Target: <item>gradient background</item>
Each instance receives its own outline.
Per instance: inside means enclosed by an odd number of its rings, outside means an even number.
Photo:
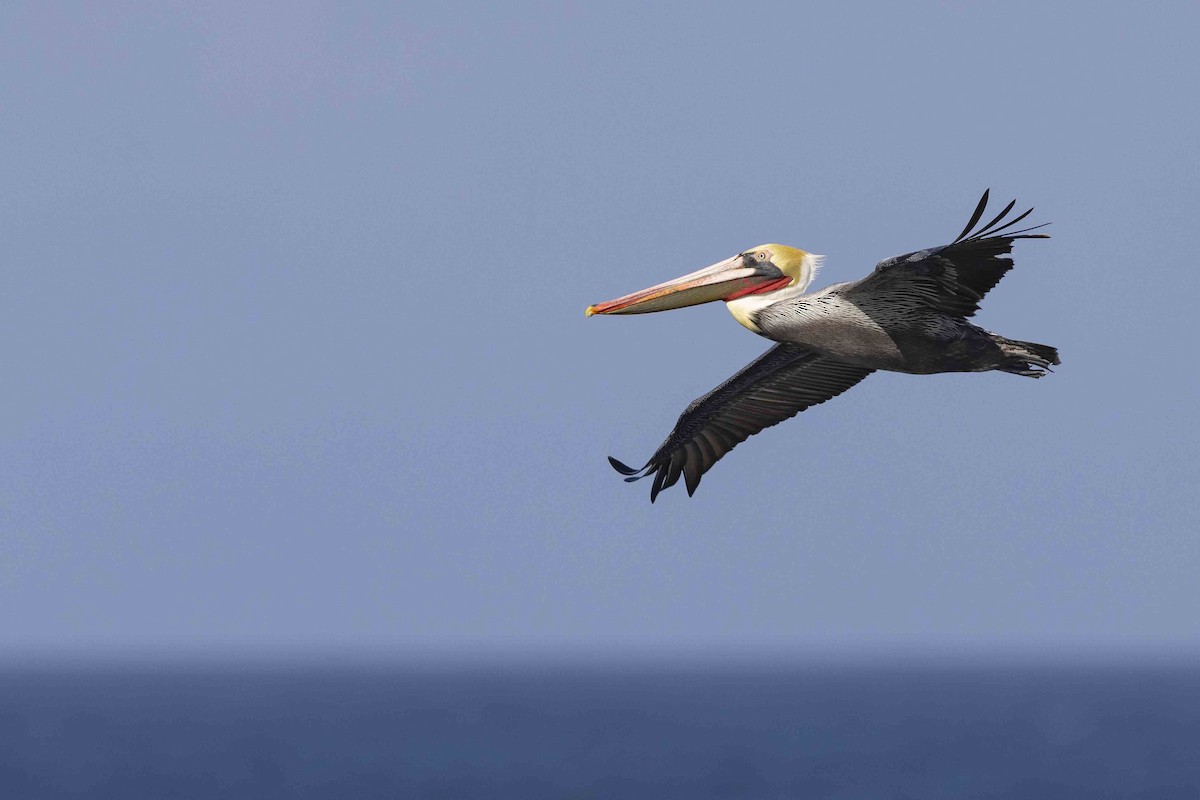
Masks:
[[[1200,188],[1199,5],[876,3],[641,7],[615,4],[29,4],[0,7],[0,403],[0,650],[55,659],[108,654],[344,654],[748,652],[848,653],[890,649],[1179,651],[1200,646],[1200,417],[1196,360]],[[583,307],[703,266],[761,241],[780,241],[829,255],[817,285],[864,276],[880,258],[952,239],[988,185],[997,200],[1033,204],[1055,238],[1018,244],[1016,269],[987,299],[979,323],[1005,335],[1059,346],[1064,366],[1038,383],[1008,375],[874,376],[853,391],[741,446],[708,475],[695,498],[673,489],[651,507],[646,483],[624,486],[604,456],[641,464],[687,404],[766,348],[717,305],[647,317],[584,319]]]

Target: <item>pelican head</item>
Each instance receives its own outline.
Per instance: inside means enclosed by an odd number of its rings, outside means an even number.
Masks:
[[[589,306],[585,315],[647,313],[674,309],[723,299],[741,324],[754,329],[747,312],[802,293],[812,281],[822,257],[799,249],[778,244],[765,244],[743,251],[735,256],[679,278],[609,301]]]

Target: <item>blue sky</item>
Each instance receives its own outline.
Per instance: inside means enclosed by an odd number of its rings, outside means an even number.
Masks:
[[[34,650],[347,650],[698,648],[712,652],[946,645],[1200,646],[1200,478],[1195,341],[1200,170],[1196,5],[894,4],[665,5],[559,4],[289,4],[6,4],[0,11],[0,229],[3,396],[0,441],[0,647]],[[686,405],[767,347],[716,305],[645,317],[584,319],[583,307],[701,267],[762,241],[781,241],[829,256],[817,285],[860,277],[884,257],[953,239],[984,187],[1034,206],[1054,238],[1018,244],[1015,269],[987,299],[979,323],[1005,335],[1059,346],[1065,364],[1041,382],[1006,375],[874,376],[847,394],[742,445],[710,472],[694,499],[675,489],[650,506],[646,484],[622,485],[604,456],[641,464]]]

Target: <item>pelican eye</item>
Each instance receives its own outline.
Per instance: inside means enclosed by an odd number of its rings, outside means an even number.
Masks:
[[[761,251],[756,254],[756,258],[760,261],[767,261],[770,255],[765,251]]]

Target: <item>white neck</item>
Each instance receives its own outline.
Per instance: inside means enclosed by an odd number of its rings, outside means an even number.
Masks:
[[[770,306],[800,297],[812,282],[824,259],[824,256],[809,253],[803,257],[800,274],[794,282],[780,289],[766,293],[745,295],[730,301],[726,301],[727,307],[736,320],[745,327],[756,333],[762,333],[752,319],[757,312]]]

